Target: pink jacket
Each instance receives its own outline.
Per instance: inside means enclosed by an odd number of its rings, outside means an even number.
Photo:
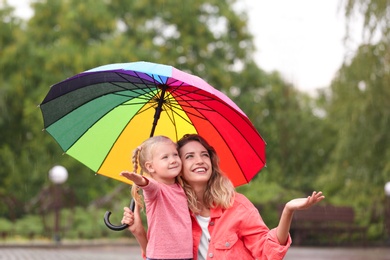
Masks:
[[[210,215],[209,230],[211,238],[207,255],[208,260],[218,259],[235,260],[239,259],[242,260],[250,259],[265,260],[274,260],[283,259],[291,243],[291,239],[290,235],[286,245],[280,245],[276,235],[276,229],[269,230],[262,219],[258,211],[250,201],[242,194],[236,193],[235,201],[233,207],[223,210],[219,208],[211,209]],[[192,215],[193,248],[194,260],[198,260],[198,248],[202,231],[194,215]]]

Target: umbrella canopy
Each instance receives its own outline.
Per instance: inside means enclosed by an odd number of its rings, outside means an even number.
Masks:
[[[64,152],[73,157],[97,173],[127,183],[132,183],[118,174],[122,171],[132,169],[131,159],[132,151],[145,140],[154,135],[164,135],[177,142],[184,134],[198,133],[213,145],[221,159],[221,168],[237,187],[248,182],[265,166],[265,142],[243,111],[230,99],[224,94],[211,86],[199,77],[186,73],[170,66],[147,62],[134,62],[106,65],[83,72],[52,86],[49,92],[40,105],[44,121],[44,128],[58,143]]]

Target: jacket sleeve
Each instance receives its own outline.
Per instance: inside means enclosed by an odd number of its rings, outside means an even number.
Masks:
[[[260,215],[257,209],[253,206],[246,215],[241,224],[240,233],[241,238],[244,242],[245,246],[257,260],[282,260],[286,254],[288,249],[291,244],[291,238],[290,235],[286,244],[287,245],[281,245],[278,240],[277,235],[276,228],[270,230],[266,225]]]

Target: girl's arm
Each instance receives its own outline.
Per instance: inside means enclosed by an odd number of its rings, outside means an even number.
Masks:
[[[146,186],[148,184],[148,180],[141,175],[133,172],[123,171],[119,174],[122,176],[126,178],[131,181],[138,186],[143,187],[141,186]]]
[[[285,245],[287,242],[292,219],[295,210],[303,210],[308,208],[319,202],[325,198],[322,194],[322,191],[318,192],[314,191],[311,196],[309,196],[306,198],[302,198],[294,199],[288,202],[285,206],[282,213],[277,230],[277,237],[281,245]]]

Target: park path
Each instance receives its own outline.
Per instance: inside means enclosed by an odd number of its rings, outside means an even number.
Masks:
[[[36,245],[23,246],[17,245],[0,245],[0,260],[89,260],[111,260],[142,260],[139,247],[131,244],[128,245],[122,244],[117,245],[113,244],[101,244],[99,245],[80,245],[64,246],[46,245],[48,246]],[[390,247],[375,247],[353,248],[325,247],[318,248],[316,247],[296,247],[292,246],[286,255],[285,260],[363,260],[390,260]]]

